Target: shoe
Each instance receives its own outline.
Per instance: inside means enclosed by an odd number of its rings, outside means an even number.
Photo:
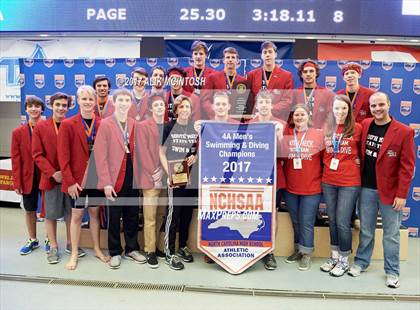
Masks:
[[[178,254],[178,255],[183,261],[188,263],[193,262],[194,259],[192,254],[191,253],[191,252],[187,246],[184,247],[179,249]]]
[[[80,258],[86,256],[86,252],[81,248],[78,248],[78,257]],[[65,253],[70,254],[71,254],[72,251],[71,246],[72,245],[68,244],[66,246]]]
[[[112,269],[116,269],[120,268],[121,262],[121,255],[115,255],[114,257],[113,255],[108,263],[108,266]]]
[[[168,264],[171,269],[176,270],[182,270],[184,267],[184,265],[180,259],[177,255],[171,255],[165,257],[165,263]]]
[[[214,260],[209,257],[210,256],[204,255],[204,259],[205,263],[209,264],[213,264],[215,263]]]
[[[294,253],[285,259],[285,262],[288,263],[294,263],[301,260],[302,256],[302,255],[299,251],[295,251]]]
[[[396,288],[400,287],[399,277],[397,275],[391,274],[387,274],[386,277],[386,286],[390,288]]]
[[[25,245],[20,249],[20,253],[21,255],[25,255],[29,254],[35,249],[39,247],[39,243],[38,239],[28,239],[28,240]]]
[[[50,241],[47,237],[44,241],[44,249],[47,254],[50,253],[51,246]]]
[[[158,249],[156,249],[155,253],[158,258],[160,259],[164,259],[166,258],[166,254]]]
[[[151,268],[158,268],[159,266],[159,265],[156,254],[155,252],[149,252],[151,253],[147,253],[146,257],[147,261],[147,265]]]
[[[47,256],[47,260],[49,264],[56,264],[60,261],[59,260],[58,248],[51,248],[50,251]]]
[[[311,265],[311,257],[307,254],[303,254],[300,260],[299,261],[298,269],[302,271],[305,271],[310,269]]]
[[[362,267],[359,266],[355,264],[353,264],[350,269],[349,268],[348,275],[349,275],[353,277],[357,277],[360,276],[361,272],[363,272]]]
[[[147,261],[146,257],[138,251],[137,250],[133,250],[135,251],[132,251],[127,254],[125,254],[125,258],[128,259],[133,260],[135,263],[142,264],[146,263]]]
[[[329,272],[335,267],[338,262],[338,259],[335,259],[331,257],[329,257],[327,261],[323,264],[320,266],[320,270],[324,272]]]
[[[277,263],[275,258],[273,254],[271,253],[269,253],[263,258],[264,264],[265,269],[270,270],[275,270],[277,267]]]
[[[332,276],[336,277],[340,277],[344,275],[349,269],[349,265],[347,261],[339,260],[338,262],[330,272],[329,274]]]

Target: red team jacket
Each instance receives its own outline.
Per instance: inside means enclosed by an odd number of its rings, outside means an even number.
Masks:
[[[57,149],[59,164],[63,175],[62,192],[68,193],[68,187],[76,183],[77,183],[83,187],[83,182],[89,159],[89,153],[88,144],[82,121],[81,114],[78,114],[68,119],[65,119],[60,126],[57,143]],[[97,133],[100,123],[100,119],[96,118],[96,131]]]
[[[374,91],[368,88],[359,85],[359,89],[357,93],[357,97],[356,97],[354,102],[353,103],[353,114],[357,123],[361,123],[365,118],[370,118],[372,117],[369,106],[369,100],[370,96],[374,93]],[[338,91],[337,90],[337,95],[342,94],[346,95],[346,89],[342,89]]]
[[[13,189],[22,189],[23,194],[28,194],[31,192],[33,184],[34,168],[34,163],[32,158],[31,141],[31,136],[29,124],[25,124],[13,130],[12,134],[11,151],[12,172],[13,178]]]
[[[55,172],[60,170],[57,154],[57,134],[53,122],[53,118],[38,122],[34,129],[32,141],[32,153],[33,159],[41,172],[41,178],[39,186],[39,189],[44,190],[52,190],[57,184],[52,176]]]
[[[150,189],[154,188],[154,183],[152,177],[153,174],[160,165],[159,151],[159,147],[162,139],[160,134],[158,125],[153,118],[141,122],[136,125],[135,141],[135,150],[136,158],[139,162],[140,169],[138,172],[137,179],[140,189]]]
[[[214,90],[228,90],[225,72],[223,71],[219,71],[209,76],[204,87],[203,86],[204,91],[202,93],[202,113],[208,117],[205,119],[214,119],[214,112],[212,107]],[[246,80],[245,78],[237,74],[235,78],[235,84],[239,82],[245,82]]]
[[[291,95],[288,90],[293,89],[293,77],[291,72],[281,69],[277,64],[271,74],[272,76],[267,87],[267,90],[272,90],[273,97],[273,114],[274,116],[283,120],[287,120],[288,113],[291,100]],[[262,88],[263,72],[263,67],[261,67],[250,71],[252,72],[247,73],[247,79],[251,84],[251,92],[254,98]]]
[[[187,79],[184,83],[183,89],[189,93],[193,93],[194,91],[194,86],[192,82],[192,80],[194,77],[194,67],[191,66],[184,69],[185,70]],[[207,82],[207,78],[212,74],[218,71],[216,71],[212,69],[207,66],[205,66],[203,72],[201,76],[203,87]]]
[[[115,109],[113,103],[112,104],[112,99],[109,95],[106,105],[103,110],[103,114],[101,117],[98,110],[98,106],[96,103],[95,106],[94,113],[97,118],[101,118],[103,119],[113,114]]]
[[[150,116],[150,112],[148,106],[148,101],[149,95],[150,94],[146,93],[143,98],[140,104],[140,107],[137,107],[137,102],[133,99],[132,105],[129,110],[128,112],[128,116],[136,120],[137,121],[141,121],[149,118]]]
[[[376,176],[379,198],[383,204],[392,205],[396,197],[407,199],[410,183],[413,176],[415,164],[414,141],[414,130],[411,128],[393,119],[386,133],[381,147],[378,156],[376,164]],[[365,156],[367,135],[371,124],[374,120],[372,117],[362,122],[361,154],[362,158],[362,169]]]
[[[97,169],[98,181],[98,189],[103,190],[105,186],[112,185],[117,194],[121,189],[124,181],[126,169],[127,156],[122,135],[114,117],[112,116],[101,121],[101,125],[94,143],[94,155]],[[129,137],[130,153],[133,154],[134,148],[134,133],[135,121],[131,118],[127,118],[127,122],[129,133]],[[132,158],[134,172],[136,169],[136,162],[139,161],[135,158]]]
[[[334,93],[323,87],[317,85],[314,92],[314,103],[312,117],[312,127],[317,128],[323,128],[327,119],[327,117],[332,110],[333,101],[334,97]],[[287,115],[288,115],[293,105],[300,103],[305,103],[303,86],[302,86],[297,89],[293,90],[292,103],[289,107]]]

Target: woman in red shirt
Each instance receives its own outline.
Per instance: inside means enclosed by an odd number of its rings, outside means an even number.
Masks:
[[[295,252],[285,260],[288,263],[299,262],[298,270],[309,270],[311,263],[310,255],[313,251],[314,245],[314,226],[321,196],[321,178],[322,174],[321,161],[321,152],[323,148],[323,132],[319,129],[311,128],[310,112],[307,106],[303,104],[296,104],[290,113],[285,131],[281,150],[282,155],[285,159],[284,169],[286,184],[285,200],[291,217],[294,231]]]
[[[360,192],[361,181],[360,178],[360,161],[359,156],[361,133],[361,125],[355,123],[354,117],[351,111],[351,101],[346,95],[337,95],[333,103],[333,114],[326,128],[325,141],[326,148],[323,157],[324,167],[322,181],[323,192],[326,203],[330,229],[331,251],[331,257],[320,267],[322,271],[331,273],[329,275],[340,277],[349,270],[348,257],[351,252],[352,242],[351,219],[355,204]]]

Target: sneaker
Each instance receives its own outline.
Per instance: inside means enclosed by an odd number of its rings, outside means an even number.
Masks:
[[[176,270],[182,270],[184,267],[184,265],[180,259],[177,255],[171,255],[165,257],[165,263],[168,264],[171,269]]]
[[[295,251],[294,253],[285,259],[285,262],[288,263],[294,263],[301,260],[302,256],[302,255],[299,251]]]
[[[112,256],[108,263],[108,266],[112,269],[116,269],[120,268],[121,262],[121,255],[114,255],[116,256]]]
[[[204,259],[205,263],[209,264],[213,264],[215,263],[214,260],[209,257],[210,256],[204,255]]]
[[[127,259],[129,259],[135,262],[135,263],[142,264],[146,263],[147,260],[145,256],[138,251],[136,250],[132,251],[127,254],[127,252],[124,257]]]
[[[399,277],[397,275],[391,274],[387,274],[386,277],[386,286],[390,288],[396,288],[400,287]]]
[[[191,253],[191,252],[187,246],[184,247],[179,249],[178,254],[178,255],[183,261],[188,263],[193,262],[194,259]]]
[[[349,265],[348,262],[347,262],[340,260],[338,262],[330,272],[329,274],[332,276],[336,277],[340,277],[344,275],[349,269]]]
[[[39,243],[38,239],[28,239],[28,240],[24,246],[20,249],[20,254],[22,255],[26,255],[30,253],[35,249],[39,247]]]
[[[324,272],[329,272],[335,267],[338,262],[338,259],[335,259],[331,257],[329,257],[327,261],[323,264],[320,266],[320,270]]]
[[[306,254],[302,254],[302,256],[300,260],[299,261],[298,269],[302,271],[305,271],[310,269],[311,265],[311,258],[310,256]]]
[[[56,264],[60,261],[59,260],[58,248],[51,248],[50,251],[47,256],[47,260],[49,264]]]
[[[277,267],[277,263],[273,254],[272,253],[268,253],[263,259],[265,269],[270,270],[275,270]]]
[[[51,246],[50,241],[47,237],[44,241],[44,249],[47,254],[50,253]]]
[[[166,258],[166,254],[158,249],[156,249],[155,253],[158,258],[160,259],[164,259]]]
[[[349,275],[353,277],[357,277],[360,276],[361,272],[363,272],[362,267],[358,266],[360,265],[353,264],[350,269],[349,268],[348,275]]]
[[[78,248],[78,257],[80,258],[86,256],[86,252],[81,248]],[[72,245],[68,244],[66,246],[65,253],[70,254],[71,254],[72,251],[71,246]]]
[[[159,266],[159,265],[156,254],[155,252],[149,252],[151,253],[147,253],[146,257],[147,261],[147,265],[151,268],[158,268]]]

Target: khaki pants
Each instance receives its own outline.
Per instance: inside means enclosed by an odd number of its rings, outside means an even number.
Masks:
[[[165,215],[166,211],[166,204],[161,203],[159,206],[159,199],[163,200],[166,195],[166,190],[156,189],[143,189],[143,205],[144,227],[144,252],[156,252],[157,238],[159,235],[159,231],[160,226],[155,225],[158,223],[162,223],[162,220]]]

